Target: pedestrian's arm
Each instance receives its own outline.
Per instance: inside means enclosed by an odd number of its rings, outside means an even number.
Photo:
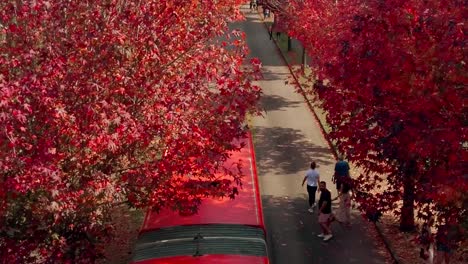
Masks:
[[[303,180],[302,185],[303,186],[304,186],[304,182],[305,183],[307,179],[307,175],[306,175]]]
[[[333,199],[333,201],[338,199],[341,195],[342,196],[345,184],[344,182],[343,185],[342,183],[338,192],[338,196],[337,197]]]
[[[332,199],[332,201],[338,200],[342,195],[341,191],[336,198]]]
[[[320,175],[319,177],[318,175],[317,180],[316,186],[319,186],[320,182]],[[319,189],[318,187],[317,192],[320,192],[320,188]]]

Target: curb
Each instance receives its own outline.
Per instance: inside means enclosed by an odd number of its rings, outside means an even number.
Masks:
[[[394,264],[401,264],[403,263],[400,259],[396,254],[391,244],[388,240],[384,235],[381,228],[377,223],[373,223],[374,227],[378,234],[380,238],[383,242],[387,250],[391,256],[393,263]]]
[[[288,62],[285,56],[281,50],[279,45],[274,37],[270,39],[272,39],[275,44],[277,53],[279,54],[284,63],[288,68],[293,78],[295,83],[299,89],[301,94],[304,98],[310,111],[311,111],[313,115],[315,120],[319,126],[322,134],[324,137],[333,155],[337,160],[338,154],[336,148],[327,135],[325,129],[311,103],[307,97],[304,89],[300,83],[290,64]],[[380,238],[384,244],[386,248],[392,259],[392,264],[400,264],[402,263],[399,258],[394,251],[390,243],[383,233],[381,229],[377,223],[373,223],[373,225]],[[263,19],[262,23],[265,27],[269,33],[269,29],[267,25]],[[257,10],[258,14],[261,18],[260,10]]]

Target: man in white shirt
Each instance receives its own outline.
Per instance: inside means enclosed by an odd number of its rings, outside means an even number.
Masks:
[[[312,161],[310,165],[310,169],[307,171],[302,183],[302,187],[307,180],[307,190],[309,197],[309,207],[308,211],[313,214],[313,208],[315,205],[315,199],[316,193],[318,186],[319,181],[320,183],[320,178],[318,170],[316,168],[316,162]]]

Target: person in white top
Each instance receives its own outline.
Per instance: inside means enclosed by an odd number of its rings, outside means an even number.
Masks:
[[[307,171],[302,183],[302,187],[303,186],[307,180],[307,190],[309,198],[309,207],[308,211],[312,213],[313,213],[313,209],[315,205],[315,199],[316,193],[318,186],[319,181],[320,183],[320,178],[318,170],[316,168],[316,162],[312,161],[310,165],[310,169],[308,170]]]

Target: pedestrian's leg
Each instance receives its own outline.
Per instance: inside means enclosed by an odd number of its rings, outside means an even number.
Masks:
[[[329,234],[328,231],[327,227],[326,229],[326,224],[324,223],[319,223],[323,234],[325,235]]]
[[[326,231],[325,235],[326,234],[323,238],[323,241],[327,241],[331,239],[333,236],[330,226],[331,225],[331,221],[329,220],[324,223],[323,224],[324,230]]]
[[[315,197],[316,187],[311,186],[307,185],[308,199],[309,207],[308,211],[311,213],[313,213],[313,206],[315,201]]]
[[[431,243],[429,246],[428,250],[428,254],[429,256],[427,262],[427,264],[433,264],[434,262],[434,245]]]
[[[448,252],[444,252],[444,254],[445,264],[449,264],[450,262],[450,253]]]
[[[435,264],[441,264],[443,263],[444,253],[443,251],[437,250],[435,256]]]
[[[316,196],[317,186],[313,186],[311,187],[312,193],[312,206],[314,206],[316,201],[314,200],[316,200]]]
[[[349,193],[344,196],[345,200],[344,201],[344,205],[345,223],[345,227],[350,228],[351,226],[351,218],[350,214],[351,208],[351,197]]]
[[[327,230],[327,234],[332,234],[331,226],[331,222],[329,221],[327,221],[324,226],[326,229]]]
[[[313,202],[311,201],[313,200],[312,195],[313,197],[312,190],[313,192],[312,187],[312,186],[307,185],[308,199],[309,207],[312,207]]]

